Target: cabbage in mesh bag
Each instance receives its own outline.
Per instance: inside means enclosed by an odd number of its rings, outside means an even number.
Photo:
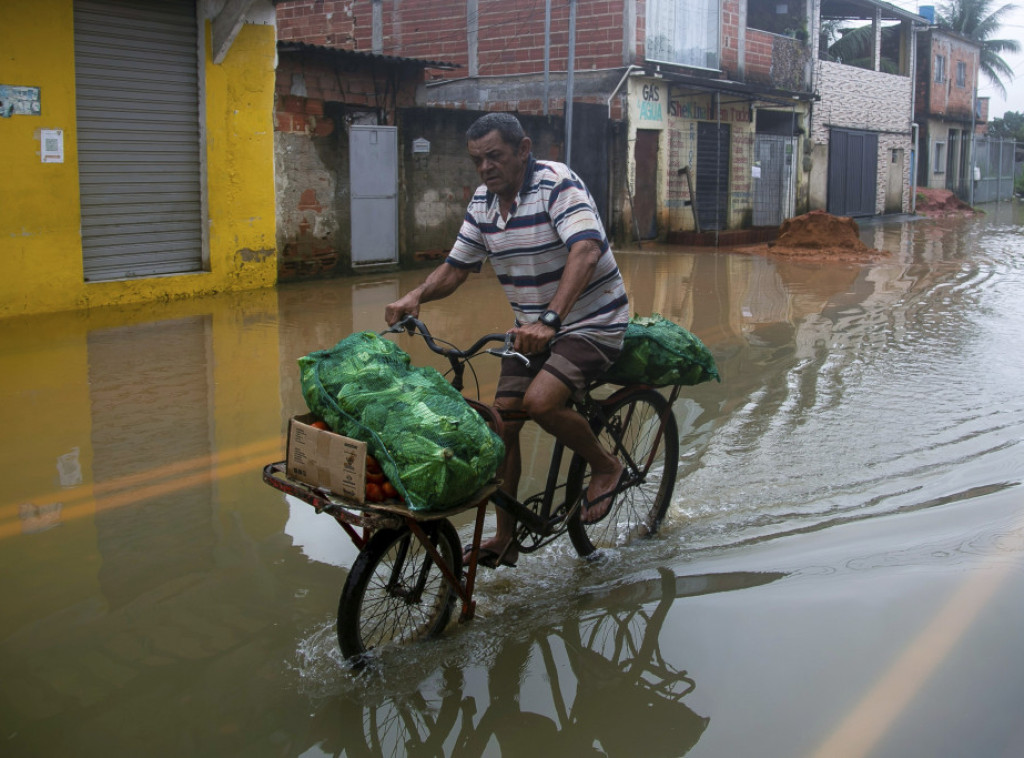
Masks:
[[[704,344],[694,335],[682,327],[656,313],[649,317],[635,315],[631,318],[626,330],[622,352],[604,377],[607,381],[619,384],[641,383],[655,385],[694,385],[713,379],[721,381],[714,358]]]
[[[324,420],[336,432],[366,442],[370,453],[379,460],[386,475],[413,510],[439,510],[462,503],[491,479],[504,455],[504,445],[480,416],[434,368],[412,367],[409,356],[392,342],[371,332],[355,333],[328,350],[314,352],[299,359],[302,389],[309,410]]]

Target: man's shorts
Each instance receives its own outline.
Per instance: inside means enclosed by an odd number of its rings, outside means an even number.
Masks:
[[[512,357],[502,358],[501,371],[495,398],[523,398],[532,380],[542,371],[548,372],[570,388],[573,394],[581,393],[590,382],[608,369],[620,353],[621,349],[598,344],[582,336],[568,334],[553,342],[547,352],[529,356],[530,365],[526,367],[520,359]]]

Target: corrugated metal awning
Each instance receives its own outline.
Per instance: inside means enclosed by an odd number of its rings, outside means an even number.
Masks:
[[[874,12],[878,10],[883,21],[912,21],[924,26],[929,24],[928,19],[918,14],[879,0],[821,0],[821,8],[820,15],[823,20],[869,20],[873,18]]]
[[[317,53],[341,59],[355,59],[377,61],[393,64],[447,70],[454,70],[460,68],[459,64],[448,62],[396,56],[391,56],[366,52],[289,40],[282,40],[277,43],[278,53]]]

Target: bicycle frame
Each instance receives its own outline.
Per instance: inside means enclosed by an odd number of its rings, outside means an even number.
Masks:
[[[520,541],[520,551],[527,553],[532,552],[561,534],[576,504],[569,506],[568,499],[553,511],[556,493],[560,487],[559,482],[565,447],[563,443],[555,440],[543,492],[522,501],[498,488],[490,497],[490,501],[516,518],[518,524],[528,530],[536,538],[530,546]],[[412,317],[407,317],[387,331],[399,331],[403,328],[411,334],[420,334],[432,351],[447,358],[452,370],[451,384],[458,391],[463,392],[465,366],[474,357],[482,352],[485,345],[491,342],[505,342],[505,351],[487,350],[497,355],[514,356],[529,361],[512,350],[507,334],[490,334],[482,337],[466,350],[440,347],[422,322]],[[603,405],[614,403],[625,394],[641,389],[647,389],[647,385],[633,385],[619,388],[606,399],[598,400],[591,396],[591,391],[602,384],[598,381],[585,391],[582,399],[570,402],[590,423],[605,424],[608,420],[603,411]],[[496,433],[501,434],[503,421],[492,406],[467,398],[468,402],[490,421]],[[647,468],[630,459],[627,452],[625,457],[632,481],[636,481],[637,473]],[[674,386],[668,399],[670,409],[678,397],[680,387]],[[625,452],[621,440],[613,433],[616,448],[613,453]],[[540,506],[536,511],[527,503],[540,496]],[[655,455],[660,443],[660,431],[650,454]],[[572,493],[575,500],[580,493]]]

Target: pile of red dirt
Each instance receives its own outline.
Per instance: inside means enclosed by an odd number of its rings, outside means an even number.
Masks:
[[[955,196],[952,191],[945,189],[933,189],[918,187],[915,207],[917,213],[933,217],[944,217],[956,215],[969,215],[977,213],[972,207]]]
[[[835,216],[824,211],[817,210],[783,221],[776,241],[768,243],[763,250],[755,248],[749,252],[762,252],[773,255],[806,260],[828,260],[861,261],[877,259],[886,255],[883,251],[868,247],[860,240],[858,224],[851,218]]]

